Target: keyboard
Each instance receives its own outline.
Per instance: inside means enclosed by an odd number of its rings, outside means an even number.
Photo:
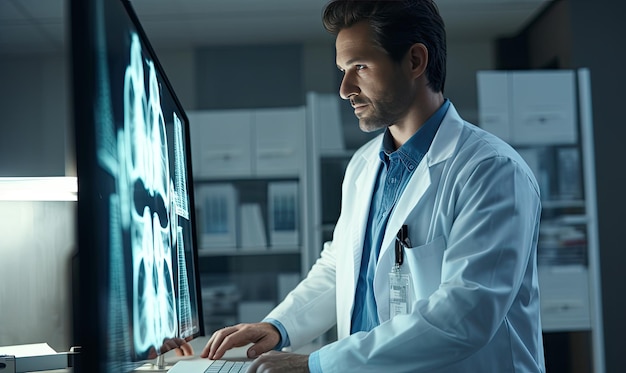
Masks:
[[[248,368],[253,362],[247,361],[235,361],[219,360],[215,360],[205,371],[204,373],[242,373],[246,372]]]

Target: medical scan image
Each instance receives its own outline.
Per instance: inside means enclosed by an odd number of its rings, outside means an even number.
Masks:
[[[132,32],[129,36],[129,59],[123,78],[123,119],[100,120],[98,131],[107,135],[98,145],[98,160],[101,167],[114,178],[114,190],[109,194],[110,224],[109,290],[110,294],[109,326],[111,335],[122,335],[132,331],[132,340],[126,345],[109,346],[111,354],[134,354],[130,360],[148,358],[160,353],[164,341],[173,338],[186,338],[194,333],[184,237],[189,228],[190,207],[184,158],[183,126],[175,111],[164,112],[161,100],[161,88],[154,62],[147,58],[137,35]],[[115,101],[99,102],[103,113],[115,111]],[[104,87],[104,91],[115,87]]]

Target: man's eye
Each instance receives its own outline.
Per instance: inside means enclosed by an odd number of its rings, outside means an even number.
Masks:
[[[355,65],[356,70],[362,70],[366,67],[364,65]]]

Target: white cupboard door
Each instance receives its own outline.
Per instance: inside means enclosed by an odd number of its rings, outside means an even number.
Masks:
[[[299,175],[304,166],[305,146],[304,132],[305,128],[305,112],[303,107],[296,108],[264,109],[254,111],[256,159],[256,176],[286,176]]]
[[[517,145],[560,144],[575,144],[577,140],[577,129],[575,77],[572,71],[551,71],[545,72],[520,71],[513,73],[512,85],[513,99],[512,119],[513,123],[512,144]]]
[[[499,137],[506,142],[510,142],[512,138],[511,122],[510,115],[510,83],[509,85],[510,76],[508,72],[492,71],[481,71],[477,73],[478,102],[479,106],[479,126],[489,132]]]
[[[233,110],[229,111],[194,112],[188,113],[191,128],[190,133],[191,137],[194,174],[194,179],[212,179],[228,177],[249,177],[252,173],[252,151],[251,147],[252,141],[252,113],[247,110]]]

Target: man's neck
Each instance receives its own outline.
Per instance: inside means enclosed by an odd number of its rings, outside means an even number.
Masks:
[[[408,112],[406,117],[401,121],[389,127],[389,130],[394,140],[396,149],[400,147],[414,135],[435,112],[440,108],[444,101],[443,93],[434,93],[430,92],[416,98],[413,109]]]

